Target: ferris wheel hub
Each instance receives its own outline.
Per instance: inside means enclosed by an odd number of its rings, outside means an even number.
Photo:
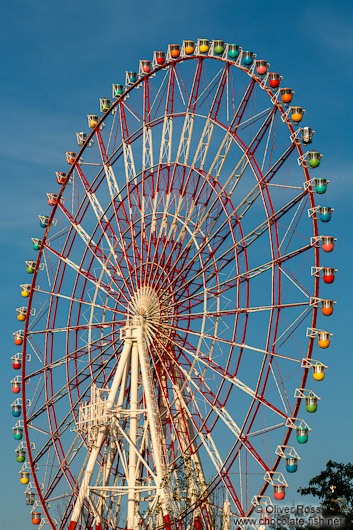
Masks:
[[[154,334],[160,323],[162,314],[162,307],[158,296],[154,289],[148,286],[144,286],[136,290],[129,304],[129,312],[132,317],[142,317],[144,327],[149,335],[154,335]]]

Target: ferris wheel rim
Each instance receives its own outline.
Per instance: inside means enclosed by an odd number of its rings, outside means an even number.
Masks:
[[[141,78],[122,95],[102,117],[100,120],[99,124],[102,124],[114,107],[116,108],[120,100],[124,98],[125,95],[137,87],[138,85],[143,83],[143,78]],[[170,64],[182,62],[186,60],[200,58],[200,57],[192,56],[194,57],[186,57],[171,61],[168,63],[151,71],[147,76],[149,77],[160,70],[172,66]],[[39,253],[37,263],[39,263],[44,247],[44,243],[49,232],[50,223],[54,216],[55,212],[58,207],[58,202],[54,207],[54,208],[50,217],[49,225],[45,232],[42,242],[42,246]],[[60,199],[66,186],[69,178],[74,169],[75,164],[73,164],[67,175],[66,182],[62,187],[59,196]],[[305,385],[308,369],[304,369],[302,383]],[[300,401],[298,399],[294,411],[294,418],[297,415]],[[315,293],[318,294],[318,278],[315,278]],[[81,149],[77,159],[79,159],[81,155],[88,145],[84,145]],[[313,341],[312,340],[308,352],[308,357],[311,358],[312,345]],[[314,231],[317,236],[317,222],[313,221]],[[302,153],[301,146],[297,143],[296,147],[301,156]],[[288,428],[284,444],[289,439],[290,431]],[[303,168],[307,180],[310,180],[307,169]],[[229,62],[228,60],[217,57],[212,58],[225,62]],[[29,308],[31,306],[33,293],[31,292],[29,300]],[[25,384],[22,388],[23,395],[23,399],[26,399],[25,392]],[[286,123],[293,134],[294,130],[290,123]],[[26,441],[28,436],[27,425],[25,422],[25,424]],[[94,136],[95,132],[94,129],[89,136],[90,140]],[[25,336],[27,335],[28,325],[28,321],[26,321]],[[276,106],[283,115],[283,110],[277,103]],[[276,469],[280,460],[278,456],[274,469]],[[272,95],[270,90],[265,90],[271,98]],[[238,67],[242,70],[247,73],[249,72],[243,67]],[[26,350],[26,340],[24,343],[24,354]],[[33,280],[35,281],[37,271],[36,269]],[[316,318],[316,309],[314,309],[313,314]],[[310,199],[313,204],[313,198],[310,194]],[[318,251],[315,259],[318,261]],[[33,477],[37,476],[36,475],[33,469]],[[211,59],[211,57],[202,57],[202,59],[206,58]],[[266,490],[267,485],[265,482],[264,486]],[[24,409],[24,419],[26,413]],[[23,367],[26,365],[24,360]],[[258,79],[254,80],[259,83]],[[256,406],[259,406],[258,401]],[[254,405],[256,401],[254,398]]]

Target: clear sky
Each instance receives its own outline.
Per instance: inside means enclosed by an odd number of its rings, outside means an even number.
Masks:
[[[328,264],[339,270],[332,292],[337,304],[329,325],[334,337],[324,361],[330,368],[320,388],[320,409],[311,424],[313,428],[309,442],[301,452],[304,464],[293,478],[289,501],[297,498],[295,490],[323,468],[328,460],[352,461],[352,315],[353,280],[350,220],[352,215],[352,104],[353,4],[351,0],[291,0],[287,1],[237,0],[187,2],[138,0],[132,2],[81,0],[42,1],[36,0],[0,0],[1,24],[1,59],[0,80],[2,125],[0,135],[1,176],[0,215],[2,257],[1,320],[2,333],[1,408],[2,429],[1,452],[3,459],[0,504],[2,509],[1,526],[9,530],[31,528],[29,510],[25,505],[15,457],[10,404],[13,399],[9,384],[13,376],[10,359],[14,352],[12,332],[17,329],[15,309],[21,305],[19,285],[27,280],[24,261],[32,255],[30,237],[37,233],[38,213],[42,213],[47,192],[58,191],[54,172],[62,167],[64,152],[75,147],[75,131],[87,130],[86,114],[98,112],[98,97],[111,97],[111,82],[124,82],[125,69],[137,69],[139,59],[151,57],[153,50],[166,49],[169,43],[198,38],[221,38],[227,42],[235,42],[270,62],[273,70],[281,73],[296,93],[295,100],[307,110],[305,122],[316,130],[315,146],[323,155],[321,175],[331,182],[324,201],[335,209],[329,231],[339,239]]]

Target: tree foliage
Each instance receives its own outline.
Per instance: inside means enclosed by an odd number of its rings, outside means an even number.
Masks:
[[[319,499],[322,510],[322,515],[327,519],[337,517],[345,519],[345,524],[340,528],[343,530],[353,530],[353,464],[349,463],[347,464],[339,463],[331,460],[326,464],[326,468],[321,473],[310,480],[308,486],[297,489],[301,495],[311,495]],[[279,530],[312,530],[310,526],[305,527],[285,526],[278,525],[270,527]],[[320,528],[332,528],[331,524]]]
[[[336,514],[343,514],[346,518],[346,528],[353,528],[353,465],[350,463],[346,464],[338,463],[331,460],[326,464],[326,469],[310,480],[308,486],[298,490],[301,495],[311,495],[320,499],[320,503],[325,514],[329,515]]]

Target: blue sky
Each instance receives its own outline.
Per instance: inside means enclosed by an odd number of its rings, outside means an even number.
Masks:
[[[151,57],[153,50],[166,49],[168,43],[200,38],[221,38],[227,42],[235,42],[271,62],[271,70],[280,72],[296,93],[295,101],[307,110],[305,122],[316,130],[315,146],[323,155],[321,175],[331,181],[324,201],[335,209],[329,232],[338,238],[335,250],[329,257],[329,265],[339,269],[332,296],[338,302],[329,323],[333,338],[331,347],[325,358],[330,369],[320,389],[321,401],[309,443],[302,451],[304,465],[295,477],[288,500],[297,498],[295,489],[321,470],[329,458],[341,461],[352,460],[351,441],[353,434],[351,406],[352,397],[352,311],[351,234],[350,223],[353,186],[351,165],[352,125],[352,101],[353,5],[351,0],[335,2],[329,0],[263,1],[258,0],[238,2],[234,0],[189,2],[135,0],[131,2],[81,0],[54,2],[15,0],[1,3],[1,114],[2,120],[0,149],[1,167],[0,227],[2,242],[2,261],[1,317],[3,352],[1,399],[3,473],[7,479],[3,483],[0,505],[5,510],[2,521],[4,528],[30,528],[29,510],[25,506],[16,466],[10,406],[12,399],[9,382],[13,376],[10,359],[14,352],[12,334],[17,328],[15,309],[21,305],[19,284],[27,281],[24,262],[31,254],[29,238],[37,233],[37,214],[46,211],[45,193],[57,191],[54,172],[63,167],[64,152],[75,147],[75,131],[87,130],[86,114],[98,112],[98,97],[111,96],[111,82],[124,82],[125,70],[137,68],[139,59]]]

